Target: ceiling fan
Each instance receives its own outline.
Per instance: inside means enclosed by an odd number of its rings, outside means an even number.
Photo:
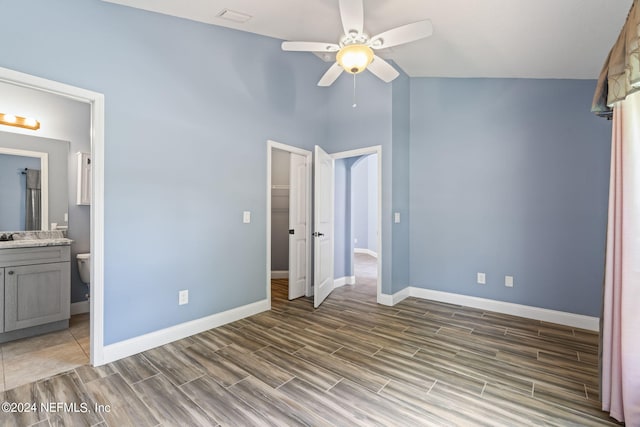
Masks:
[[[339,0],[340,13],[344,34],[337,43],[294,41],[286,41],[282,43],[282,50],[287,51],[324,52],[337,52],[336,61],[322,77],[317,86],[329,86],[345,71],[352,74],[357,74],[367,69],[382,80],[388,83],[395,79],[399,74],[397,70],[385,60],[374,54],[374,50],[379,50],[415,41],[430,36],[433,31],[430,20],[424,20],[401,26],[370,37],[363,30],[364,13],[363,8],[363,0]]]

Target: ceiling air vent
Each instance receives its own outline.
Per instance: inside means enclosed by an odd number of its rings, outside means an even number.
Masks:
[[[216,15],[217,17],[234,22],[239,23],[244,23],[251,19],[251,16],[247,14],[227,9],[224,9]]]

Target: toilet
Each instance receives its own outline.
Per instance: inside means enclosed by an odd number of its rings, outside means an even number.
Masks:
[[[90,253],[78,253],[76,257],[77,261],[78,269],[80,278],[83,283],[89,285],[90,281]]]

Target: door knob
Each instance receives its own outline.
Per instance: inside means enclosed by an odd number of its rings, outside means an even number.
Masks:
[[[324,234],[319,232],[315,232],[314,231],[313,236],[317,237],[321,237],[325,235]]]
[[[9,270],[8,275],[13,275],[14,273],[14,271],[10,271]]]
[[[295,234],[295,230],[293,229],[289,229],[289,233],[290,235],[294,235]]]

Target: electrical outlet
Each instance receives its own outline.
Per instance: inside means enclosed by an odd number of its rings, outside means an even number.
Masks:
[[[189,298],[188,294],[188,290],[183,290],[179,291],[179,300],[178,304],[181,305],[189,304],[188,303]]]
[[[480,284],[486,284],[486,277],[485,273],[478,272],[477,275],[477,283]]]
[[[514,283],[513,276],[505,276],[505,287],[513,287],[514,285]]]

